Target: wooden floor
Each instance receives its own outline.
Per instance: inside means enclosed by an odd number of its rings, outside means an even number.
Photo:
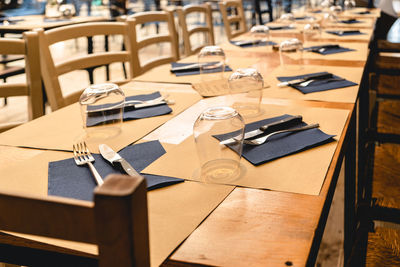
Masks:
[[[343,228],[344,215],[343,214],[344,201],[343,188],[343,170],[339,179],[337,188],[329,216],[327,225],[321,246],[316,265],[324,267],[330,267],[343,266],[342,260]],[[15,121],[26,121],[27,117],[26,110],[26,99],[22,97],[7,98],[8,103],[5,107],[3,99],[0,100],[0,124]],[[81,71],[61,78],[62,89],[65,94],[84,88],[88,85],[87,72]],[[53,48],[56,52],[58,58],[62,58],[66,55],[85,53],[86,49],[85,40],[78,40],[76,41],[67,43],[56,46]],[[111,66],[111,79],[123,79],[121,64],[115,64]],[[151,58],[156,54],[162,53],[163,47],[156,48],[142,51],[141,57],[145,59]],[[216,38],[216,42],[220,43],[227,40],[221,25],[215,29]],[[100,83],[105,81],[105,69],[97,69],[95,72],[95,82]],[[111,48],[119,49],[122,41],[117,38],[111,38],[110,43]],[[100,37],[95,39],[95,49],[101,49],[104,44],[104,40]],[[142,29],[143,34],[150,33],[156,29],[151,25]],[[10,78],[10,81],[18,81],[25,78],[21,75],[17,77]],[[52,111],[47,106],[47,113]],[[24,64],[20,62],[16,62],[15,65]]]

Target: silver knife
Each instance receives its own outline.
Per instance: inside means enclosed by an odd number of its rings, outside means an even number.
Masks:
[[[330,73],[322,73],[324,74],[310,75],[309,76],[302,78],[288,81],[277,84],[278,87],[283,87],[292,85],[296,85],[306,81],[310,80],[319,79],[317,80],[331,78],[334,76]]]
[[[141,176],[129,163],[111,148],[108,145],[104,144],[100,144],[99,147],[100,152],[103,157],[104,158],[112,164],[117,163],[121,164],[122,167],[128,175],[133,176]]]
[[[269,128],[273,126],[274,126],[295,121],[297,120],[302,121],[302,116],[300,115],[296,115],[298,116],[293,116],[280,120],[264,125],[257,129],[252,131],[246,132],[244,135],[244,139],[248,139],[264,133]],[[238,137],[234,137],[221,141],[220,142],[221,145],[229,145],[235,143]]]

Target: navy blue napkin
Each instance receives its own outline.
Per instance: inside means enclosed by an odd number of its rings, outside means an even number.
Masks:
[[[293,27],[289,26],[269,26],[268,24],[269,29],[272,30],[286,30],[293,29]]]
[[[95,181],[87,165],[79,166],[76,165],[73,158],[65,160],[50,162],[49,167],[48,195],[60,196],[85,200],[92,200],[93,196],[93,191],[96,186]],[[159,141],[149,141],[151,142],[142,143],[126,147],[118,153],[124,158],[139,172],[166,153]],[[151,175],[144,175],[147,183],[147,189],[152,190],[182,182],[185,180],[176,178],[163,176]],[[95,160],[94,165],[100,175],[104,178],[108,175],[114,173],[124,173],[118,167],[114,167],[99,154],[93,154]]]
[[[311,13],[318,14],[318,13],[322,13],[322,10],[313,10],[315,11],[311,11]]]
[[[241,40],[239,41],[230,41],[231,44],[242,47],[242,48],[255,47],[263,46],[276,45],[277,43],[270,41],[263,41],[256,43],[250,43],[240,44],[240,42],[244,42]]]
[[[357,85],[357,84],[350,81],[346,80],[333,81],[327,82],[327,80],[317,80],[313,82],[312,82],[307,86],[303,87],[299,85],[292,85],[292,87],[297,89],[304,93],[304,94],[316,92],[330,90]],[[328,74],[328,72],[319,72],[317,73],[313,73],[302,75],[295,76],[281,77],[277,77],[278,81],[284,82],[299,79],[306,78],[309,76],[317,75],[322,74]],[[332,79],[340,79],[341,77],[334,75],[333,75]]]
[[[367,14],[371,14],[371,12],[369,11],[362,11],[358,12],[354,12],[354,14],[364,15]]]
[[[332,34],[339,36],[344,36],[359,35],[363,35],[367,33],[363,33],[358,30],[349,30],[347,31],[326,31],[327,33]]]
[[[172,71],[172,69],[178,67],[182,67],[194,64],[198,64],[196,63],[180,63],[174,62],[172,63],[171,64],[171,70],[177,77],[181,76],[192,75],[199,75],[200,73],[200,69],[196,69],[196,70],[193,69],[185,71]],[[221,72],[222,70],[222,66],[221,68],[211,69],[208,70],[204,73],[214,73]],[[232,71],[232,69],[227,65],[225,65],[225,72],[228,71]]]
[[[293,133],[284,133],[275,135],[269,138],[267,142],[261,145],[256,146],[245,144],[243,146],[243,150],[242,154],[244,158],[254,165],[260,165],[267,162],[289,155],[303,151],[313,147],[333,141],[334,135],[328,135],[316,128],[311,129]],[[266,119],[248,124],[245,127],[245,132],[257,129],[266,124],[274,122],[289,117],[294,117],[286,114],[281,116]],[[219,141],[227,139],[236,135],[235,133],[229,133],[229,134],[216,137]],[[296,125],[293,125],[293,128],[301,127],[307,125],[306,123],[302,122]]]
[[[172,109],[166,104],[161,104],[161,105],[149,107],[135,109],[134,107],[125,107],[123,115],[123,121],[153,117],[168,114],[172,112]],[[108,114],[104,116],[103,114],[99,113],[99,116],[90,115],[87,119],[87,127],[95,126],[97,125],[106,123],[115,119],[116,114]],[[145,94],[127,97],[126,96],[126,101],[133,100],[137,100],[146,101],[154,99],[161,97],[161,95],[158,91],[150,94]],[[95,109],[98,109],[97,105]]]
[[[44,18],[43,21],[46,22],[64,22],[71,21],[71,19],[65,18]]]
[[[339,46],[340,47],[326,47],[324,51],[320,52],[319,49],[323,48],[327,45],[321,45],[319,46],[313,46],[304,48],[304,50],[309,51],[323,55],[327,55],[339,53],[344,52],[353,51],[357,51],[354,49],[352,49]]]
[[[295,17],[295,20],[300,20],[313,19],[313,17],[309,16],[302,16],[300,17]]]
[[[350,19],[346,20],[340,20],[341,23],[350,24],[354,24],[361,23],[361,21],[356,19]]]

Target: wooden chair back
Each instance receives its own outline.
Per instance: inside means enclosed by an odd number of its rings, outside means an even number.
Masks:
[[[243,5],[241,0],[228,0],[219,2],[219,7],[221,12],[226,33],[228,40],[230,40],[239,35],[247,32],[246,20],[244,13]]]
[[[98,266],[150,266],[147,203],[147,190],[144,178],[139,176],[131,177],[124,175],[110,175],[101,186],[96,188],[94,192],[94,203],[83,201],[50,196],[42,198],[31,196],[10,194],[4,191],[0,193],[0,229],[2,230],[73,241],[89,243],[98,245]],[[24,254],[19,256],[24,258]]]
[[[156,11],[140,12],[127,17],[127,22],[134,24],[133,31],[131,34],[133,41],[132,55],[133,73],[134,77],[140,75],[149,70],[157,66],[173,62],[179,60],[179,51],[178,42],[173,12],[165,10],[163,11]],[[160,45],[164,43],[169,43],[170,47],[170,52],[165,55],[161,55],[146,62],[141,62],[139,55],[140,50],[151,45]],[[165,22],[168,28],[168,33],[163,32],[149,35],[139,40],[138,28],[146,24],[154,23],[156,22]]]
[[[212,15],[212,9],[210,3],[206,3],[199,5],[189,5],[182,7],[177,7],[176,11],[178,15],[179,22],[181,29],[184,45],[184,50],[185,56],[189,56],[198,53],[201,49],[203,47],[207,45],[215,45],[214,33]],[[204,16],[205,20],[205,26],[201,25],[195,26],[189,29],[186,17],[191,14],[199,14]],[[203,33],[205,38],[205,43],[200,45],[196,47],[192,47],[192,43],[190,39],[191,35],[198,33]]]
[[[44,114],[43,103],[43,98],[40,73],[39,56],[39,48],[37,42],[37,36],[33,35],[30,33],[25,33],[22,39],[0,38],[0,55],[24,55],[25,59],[25,64],[26,82],[18,83],[9,82],[0,84],[0,97],[23,96],[28,96],[28,119],[31,120],[39,117]],[[0,127],[0,132],[12,128],[22,123],[10,123]]]
[[[106,65],[117,62],[128,62],[129,68],[128,79],[132,78],[132,68],[131,63],[132,39],[130,34],[133,23],[115,22],[95,22],[93,23],[85,23],[60,27],[45,31],[42,29],[35,30],[39,37],[41,68],[42,77],[45,87],[48,100],[53,111],[78,101],[83,89],[66,96],[63,94],[59,80],[59,76],[73,71],[85,69],[98,66]],[[50,49],[51,45],[61,42],[82,37],[92,37],[100,35],[102,36],[115,35],[122,35],[124,40],[125,51],[110,51],[96,52],[91,54],[81,55],[78,57],[66,58],[63,62],[56,63]]]

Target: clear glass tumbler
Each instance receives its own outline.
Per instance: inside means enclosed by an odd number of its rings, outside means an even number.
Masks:
[[[280,55],[280,62],[283,68],[288,69],[292,69],[297,70],[302,68],[303,66],[303,45],[301,41],[296,38],[294,38],[282,42],[280,45],[279,49]]]
[[[270,30],[268,26],[264,25],[254,25],[250,30],[252,40],[253,39],[258,42],[268,42],[270,38]]]
[[[201,171],[201,180],[205,182],[228,182],[237,179],[240,175],[240,162],[242,151],[244,132],[244,121],[240,114],[234,109],[230,107],[211,107],[202,112],[194,124],[193,131],[198,156],[200,161]],[[235,133],[235,138],[237,141],[235,144],[228,146],[220,144],[216,136],[228,133]]]
[[[86,138],[92,140],[101,140],[114,137],[120,133],[123,119],[123,112],[125,100],[125,96],[123,91],[118,85],[111,83],[92,85],[85,89],[80,98],[79,101],[83,123],[83,127],[86,133]]]
[[[224,80],[225,64],[225,54],[222,48],[218,46],[207,46],[202,48],[198,55],[198,62],[200,66],[200,73],[202,82],[207,82],[215,80]]]
[[[261,114],[261,110],[260,106],[262,98],[263,92],[264,83],[262,75],[255,69],[251,68],[243,68],[241,69],[237,69],[229,78],[228,82],[231,95],[233,99],[233,107],[245,118],[253,117],[257,116]]]

